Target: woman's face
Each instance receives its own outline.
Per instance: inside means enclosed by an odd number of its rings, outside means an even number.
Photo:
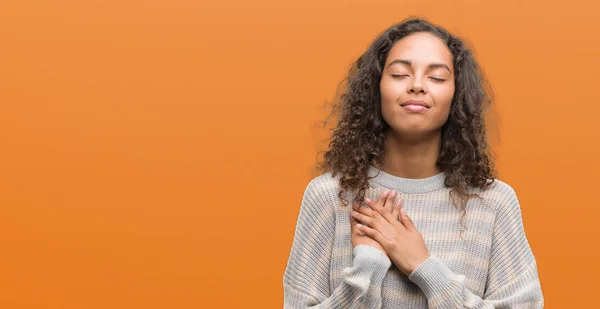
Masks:
[[[388,54],[380,83],[382,116],[396,135],[409,139],[416,139],[438,131],[448,118],[455,87],[453,61],[452,55],[444,42],[434,35],[426,32],[419,32],[407,36],[396,42]]]

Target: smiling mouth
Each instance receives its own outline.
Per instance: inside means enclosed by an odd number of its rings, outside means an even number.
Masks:
[[[420,105],[415,105],[409,104],[411,105],[407,105],[403,106],[404,109],[409,111],[410,112],[418,113],[427,111],[428,109],[427,107]]]
[[[427,108],[431,107],[425,102],[420,100],[409,100],[401,104],[402,107],[405,107],[411,105],[419,106],[423,106],[423,107]]]
[[[424,101],[420,101],[410,100],[401,104],[400,106],[407,111],[416,113],[423,112],[430,108]]]

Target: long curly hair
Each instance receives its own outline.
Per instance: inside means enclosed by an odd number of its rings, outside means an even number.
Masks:
[[[496,174],[493,161],[493,154],[487,142],[485,115],[492,100],[492,90],[472,52],[460,38],[451,34],[446,30],[421,18],[412,17],[390,27],[378,36],[366,51],[351,66],[348,76],[344,79],[346,88],[342,95],[332,105],[331,112],[322,123],[325,127],[332,117],[337,117],[337,125],[332,131],[328,148],[324,153],[323,162],[317,162],[317,169],[321,172],[332,172],[333,176],[340,174],[339,183],[341,188],[339,196],[345,206],[349,205],[343,194],[349,190],[356,191],[356,201],[362,201],[369,186],[368,179],[369,166],[381,167],[386,144],[385,133],[390,127],[384,120],[381,113],[381,97],[379,87],[383,69],[389,51],[396,42],[404,37],[417,32],[428,32],[440,38],[446,45],[452,54],[455,71],[455,91],[451,104],[449,118],[441,129],[441,147],[437,167],[446,174],[445,185],[450,188],[450,196],[453,204],[466,214],[466,205],[469,198],[480,196],[473,193],[473,188],[485,189],[491,184]]]

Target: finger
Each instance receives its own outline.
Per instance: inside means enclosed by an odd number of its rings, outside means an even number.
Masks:
[[[377,230],[361,224],[357,224],[357,229],[364,233],[365,235],[370,237],[378,242],[383,248],[383,245],[386,241],[385,237],[378,231]]]
[[[370,207],[375,210],[390,223],[398,222],[398,216],[394,217],[392,214],[394,207],[394,201],[398,195],[398,192],[395,190],[389,190],[381,193],[377,202],[374,202],[369,199],[365,199],[365,203]]]
[[[411,218],[407,215],[405,210],[402,207],[401,211],[402,215],[401,216],[401,221],[404,226],[409,230],[411,231],[415,231],[416,229],[416,228]]]
[[[359,208],[358,212],[370,218],[373,223],[368,225],[371,227],[375,228],[379,228],[381,226],[376,226],[377,223],[392,222],[391,213],[387,211],[387,209],[380,208],[376,208],[380,210],[374,210],[364,206]],[[373,203],[370,199],[366,199],[369,203],[374,204]]]
[[[354,210],[356,211],[370,217],[374,218],[375,216],[376,211],[373,210],[365,206],[359,205],[360,206],[356,209]]]
[[[365,201],[370,208],[376,210],[376,211],[380,211],[383,207],[388,196],[390,192],[387,190],[386,190],[379,195],[377,201],[375,202],[367,198]]]
[[[376,201],[374,201],[368,198],[365,198],[364,201],[371,209],[379,211],[383,208],[388,197],[390,192],[392,191],[386,190],[379,194]]]
[[[359,212],[354,211],[353,210],[351,214],[354,219],[360,222],[364,225],[366,225],[370,227],[374,227],[375,220],[374,219],[374,218],[367,216]]]
[[[362,236],[364,236],[364,234],[362,231],[358,230],[356,226],[357,226],[358,222],[359,221],[355,220],[352,216],[350,216],[351,232],[351,234],[356,234]]]
[[[391,210],[392,206],[388,207],[391,209],[385,208],[380,206],[380,199],[376,202],[374,202],[368,198],[365,198],[365,203],[372,209],[368,212],[363,211],[362,208],[358,211],[365,214],[367,214],[366,215],[375,219],[379,218],[380,216],[382,217],[388,222],[392,223],[394,219],[392,217]],[[383,193],[381,197],[380,198],[382,202],[388,198],[387,196],[383,197]]]
[[[353,203],[353,207],[352,205],[353,210],[357,211],[360,207],[361,206],[359,201],[356,201],[356,199]]]
[[[397,195],[397,191],[393,190],[391,190],[384,202],[383,208],[385,208],[391,213],[394,201],[395,200]]]
[[[403,205],[403,202],[401,198],[399,197],[398,197],[394,205],[392,212],[392,218],[396,221],[400,221],[401,209]]]

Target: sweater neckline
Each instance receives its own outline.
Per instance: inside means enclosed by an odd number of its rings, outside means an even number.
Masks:
[[[425,178],[421,178],[417,179],[413,178],[404,178],[389,174],[371,165],[369,166],[368,175],[369,179],[387,188],[397,190],[403,193],[424,193],[440,189],[445,187],[445,173],[441,172],[435,175]]]

